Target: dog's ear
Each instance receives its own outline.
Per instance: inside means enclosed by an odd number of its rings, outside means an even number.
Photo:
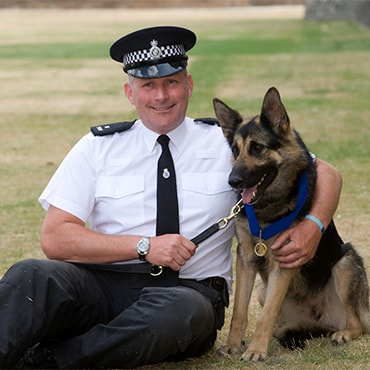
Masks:
[[[262,124],[268,125],[277,133],[283,134],[289,129],[290,125],[290,121],[288,115],[284,106],[281,101],[280,95],[278,91],[275,87],[271,87],[266,93],[263,101],[260,119]]]
[[[223,131],[224,135],[228,141],[230,145],[233,141],[234,134],[238,126],[242,123],[243,119],[239,113],[228,106],[220,100],[214,97],[213,102],[214,110],[217,118]]]

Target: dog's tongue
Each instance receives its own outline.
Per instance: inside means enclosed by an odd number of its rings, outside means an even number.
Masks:
[[[257,189],[257,186],[254,186],[254,187],[246,189],[243,190],[242,195],[242,200],[243,204],[250,204],[252,202],[253,198],[253,193],[256,193]]]

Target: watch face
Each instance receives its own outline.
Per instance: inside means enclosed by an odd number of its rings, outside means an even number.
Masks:
[[[143,237],[138,243],[136,247],[139,258],[141,261],[145,261],[146,259],[146,255],[148,254],[150,246],[150,238],[148,237]]]
[[[142,238],[139,242],[137,246],[137,249],[138,253],[143,254],[147,254],[147,253],[149,250],[149,239],[147,238]]]

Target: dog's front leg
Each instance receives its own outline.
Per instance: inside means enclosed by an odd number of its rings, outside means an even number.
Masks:
[[[267,356],[268,347],[272,337],[273,329],[293,276],[295,273],[295,269],[280,269],[277,263],[273,263],[272,270],[269,275],[268,278],[265,302],[261,313],[256,324],[256,328],[251,341],[247,349],[242,356],[242,360],[247,360],[255,362],[266,360]]]
[[[249,249],[243,249],[243,245],[239,244],[237,249],[236,268],[235,294],[233,312],[227,344],[220,349],[224,352],[231,353],[240,353],[242,348],[245,333],[248,323],[248,308],[254,285],[256,274],[256,269],[249,261],[249,254],[248,256]]]

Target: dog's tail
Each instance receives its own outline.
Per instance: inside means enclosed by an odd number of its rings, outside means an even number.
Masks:
[[[369,282],[367,276],[363,258],[359,255],[351,243],[342,244],[342,250],[345,256],[343,260],[348,262],[347,267],[351,268],[347,271],[351,273],[352,281],[348,283],[352,286],[349,290],[349,295],[347,298],[349,304],[354,311],[361,325],[362,333],[365,334],[370,334],[370,308],[369,303],[370,293]]]
[[[291,350],[300,349],[304,349],[306,342],[310,339],[322,337],[328,334],[332,329],[316,323],[311,323],[306,326],[302,326],[286,330],[280,333],[280,336],[275,334],[279,342],[282,346]]]
[[[370,310],[368,309],[364,309],[363,312],[360,313],[360,319],[362,323],[364,331],[364,334],[370,334]]]

